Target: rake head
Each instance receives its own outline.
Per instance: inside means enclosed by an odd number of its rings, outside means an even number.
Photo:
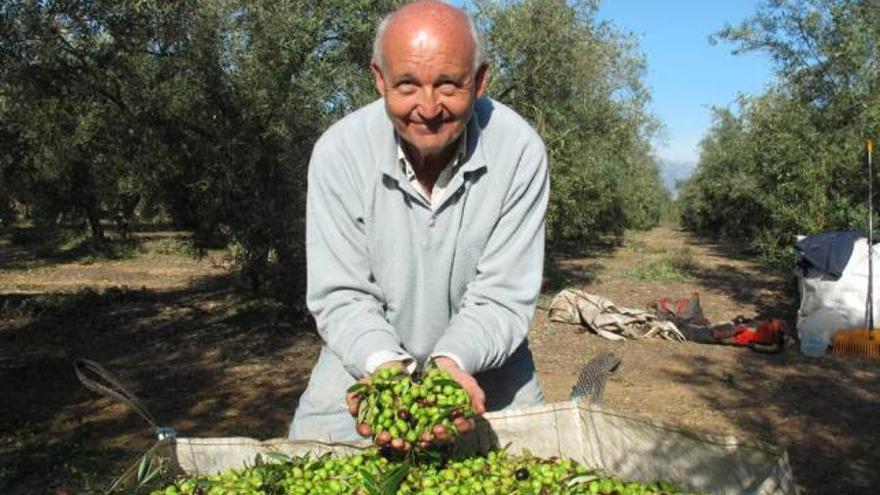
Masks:
[[[839,357],[858,357],[880,359],[880,329],[873,329],[862,328],[850,330],[840,330],[835,333],[832,339],[832,355]]]

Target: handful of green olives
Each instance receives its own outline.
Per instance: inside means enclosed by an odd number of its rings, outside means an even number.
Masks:
[[[423,378],[419,381],[400,370],[393,368],[378,369],[369,379],[349,387],[348,394],[356,394],[359,399],[357,418],[357,431],[361,436],[372,437],[377,445],[390,447],[399,450],[423,449],[450,441],[458,434],[472,428],[474,412],[467,392],[446,372],[438,368],[431,368],[425,371]]]

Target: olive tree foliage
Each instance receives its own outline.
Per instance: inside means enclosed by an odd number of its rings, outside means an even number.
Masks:
[[[777,82],[762,95],[740,98],[738,113],[723,109],[715,110],[715,124],[703,140],[698,170],[682,190],[683,223],[694,230],[743,238],[764,254],[776,258],[792,244],[795,235],[842,229],[863,229],[867,227],[866,196],[868,181],[864,150],[866,137],[876,137],[880,122],[880,3],[876,0],[768,0],[762,3],[754,16],[737,27],[729,26],[718,33],[715,39],[734,43],[737,51],[761,51],[769,54],[776,66]]]
[[[130,28],[129,24],[113,16],[101,21],[92,15],[94,4],[11,1],[0,7],[0,96],[6,102],[2,109],[3,133],[0,151],[0,164],[5,185],[14,200],[30,206],[38,224],[53,224],[63,217],[88,221],[95,241],[103,241],[102,210],[118,202],[125,193],[123,183],[132,181],[129,157],[123,150],[133,150],[133,129],[126,123],[125,88],[131,61],[124,54],[133,47],[116,41],[115,31]]]
[[[106,242],[104,229],[110,220],[124,225],[158,215],[194,232],[198,247],[232,246],[243,278],[253,288],[278,280],[282,295],[295,299],[302,284],[305,177],[311,148],[322,131],[343,115],[377,97],[369,72],[372,36],[378,20],[405,0],[283,0],[268,2],[241,0],[8,0],[0,3],[0,215],[6,225],[15,205],[41,226],[83,225],[97,244]],[[596,20],[596,1],[525,0],[471,3],[481,29],[488,37],[493,66],[491,94],[524,115],[545,139],[551,160],[552,188],[548,225],[551,239],[573,239],[620,233],[628,227],[648,227],[658,220],[665,195],[649,145],[659,125],[646,109],[650,97],[643,83],[645,64],[634,39]]]
[[[548,214],[548,235],[551,240],[589,238],[605,234],[621,235],[626,228],[647,228],[657,223],[667,194],[660,181],[656,159],[651,154],[650,140],[658,130],[658,122],[648,111],[649,93],[643,82],[645,63],[635,40],[596,20],[597,1],[524,0],[520,1],[478,1],[474,3],[475,16],[486,38],[491,60],[490,95],[518,111],[534,126],[546,143],[551,169],[551,196]]]
[[[235,245],[242,272],[253,285],[262,285],[272,265],[294,287],[302,264],[305,174],[312,143],[333,120],[375,97],[368,70],[373,30],[380,16],[398,6],[402,1],[345,0],[256,2],[241,0],[128,1],[108,0],[76,1],[12,0],[0,5],[0,138],[0,173],[4,180],[0,200],[27,205],[38,221],[50,224],[65,220],[87,220],[96,241],[103,240],[102,221],[158,206],[180,225],[194,230],[201,246],[219,242]]]
[[[171,70],[176,76],[152,87],[157,108],[165,120],[185,122],[184,126],[165,128],[164,144],[175,147],[171,159],[156,167],[156,179],[178,218],[185,218],[206,238],[221,233],[237,247],[243,273],[258,287],[273,267],[280,269],[284,287],[301,286],[302,276],[306,168],[313,143],[330,123],[363,103],[376,97],[369,76],[368,65],[373,29],[381,14],[393,8],[396,2],[295,0],[286,2],[249,2],[203,1],[188,19],[190,35],[180,47],[180,55],[172,58]]]

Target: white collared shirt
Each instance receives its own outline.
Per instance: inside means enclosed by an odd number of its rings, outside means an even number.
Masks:
[[[427,191],[423,185],[418,180],[414,167],[407,157],[401,144],[399,136],[397,136],[398,161],[407,179],[413,187],[430,205],[432,210],[436,211],[442,203],[447,188],[458,167],[462,162],[466,151],[467,135],[466,128],[459,139],[457,151],[449,163],[445,165],[434,184],[432,191]]]

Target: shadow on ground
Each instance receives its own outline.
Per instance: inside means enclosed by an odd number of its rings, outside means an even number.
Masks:
[[[99,487],[154,441],[154,433],[148,423],[122,405],[86,389],[77,381],[72,364],[76,358],[92,359],[112,371],[141,400],[161,424],[174,427],[182,436],[249,436],[262,439],[283,436],[317,352],[318,342],[308,318],[267,300],[242,298],[231,290],[232,280],[224,276],[202,279],[183,289],[163,291],[117,289],[48,296],[0,296],[0,305],[7,313],[0,321],[0,394],[4,405],[0,410],[0,494],[71,493]]]
[[[167,226],[157,225],[137,225],[132,227],[130,237],[123,240],[116,231],[108,226],[106,234],[107,238],[106,242],[97,246],[91,238],[82,236],[79,230],[68,228],[49,229],[33,227],[8,227],[2,231],[3,246],[0,250],[0,266],[8,270],[24,270],[45,267],[50,267],[61,264],[94,260],[112,260],[127,259],[145,251],[148,244],[159,242],[163,243],[166,249],[176,251],[193,250],[189,245],[192,236],[188,232],[167,230]]]
[[[699,246],[721,259],[737,263],[728,262],[711,265],[701,265],[689,267],[687,271],[689,275],[697,279],[699,284],[711,287],[724,293],[737,302],[755,306],[758,317],[777,316],[787,316],[793,324],[796,309],[794,301],[798,298],[797,285],[791,270],[763,265],[755,253],[742,244],[727,241],[721,242],[717,240],[689,234],[686,241],[689,246]]]
[[[540,292],[545,295],[554,295],[565,288],[587,286],[593,283],[605,269],[604,264],[598,261],[583,262],[577,260],[596,260],[612,256],[620,244],[619,240],[611,239],[592,242],[575,242],[571,241],[559,242],[547,247],[544,268],[544,281]]]
[[[787,449],[796,480],[806,494],[874,494],[880,484],[880,452],[875,447],[877,435],[880,430],[880,409],[875,394],[880,388],[880,362],[853,359],[826,358],[819,360],[804,357],[793,350],[779,355],[766,355],[744,352],[739,359],[734,370],[726,370],[708,357],[684,356],[691,364],[687,372],[669,369],[666,374],[668,379],[695,389],[706,402],[743,430],[770,443]],[[717,383],[727,383],[720,389]]]

